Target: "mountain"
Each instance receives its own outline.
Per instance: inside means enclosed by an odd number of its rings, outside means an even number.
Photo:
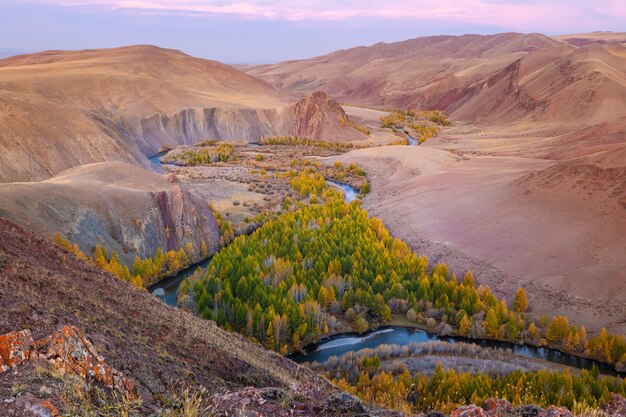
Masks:
[[[289,61],[273,65],[252,66],[244,69],[249,73],[260,77],[285,90],[302,94],[321,88],[340,100],[366,105],[389,107],[426,107],[417,102],[434,100],[425,93],[433,82],[463,85],[494,73],[532,51],[558,46],[559,42],[543,35],[525,35],[513,33],[495,35],[433,36],[392,43],[380,43],[367,47],[357,47],[305,60]]]
[[[574,35],[552,38],[539,34],[506,33],[494,35],[435,36],[349,49],[310,59],[242,68],[249,73],[262,78],[287,91],[302,94],[315,90],[324,90],[339,101],[382,108],[430,108],[446,110],[457,124],[479,125],[472,131],[482,133],[487,129],[500,137],[515,135],[512,131],[520,133],[515,138],[522,151],[545,157],[559,157],[564,148],[583,147],[578,155],[607,149],[617,143],[625,129],[626,61],[625,34],[606,34]],[[593,138],[576,139],[571,136],[586,129],[591,129]],[[488,151],[503,151],[500,143],[487,143]],[[546,139],[528,144],[528,136]]]
[[[281,91],[261,80],[218,62],[195,58],[178,51],[149,46],[132,46],[120,48],[74,51],[49,51],[28,55],[21,55],[0,60],[0,182],[45,179],[73,166],[118,159],[148,167],[147,156],[155,154],[165,145],[191,144],[203,139],[229,139],[255,141],[264,135],[291,134],[295,123],[307,123],[295,119],[298,97]],[[364,139],[363,135],[351,126],[337,124],[315,139],[332,139],[337,135],[346,140],[356,141]],[[327,117],[338,119],[344,116],[338,113]]]

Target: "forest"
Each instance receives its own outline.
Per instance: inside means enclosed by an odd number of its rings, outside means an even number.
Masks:
[[[410,131],[411,134],[418,139],[418,143],[421,144],[428,139],[437,136],[440,132],[442,127],[450,126],[450,122],[444,111],[438,110],[391,110],[389,115],[379,117],[383,127],[392,129],[395,131],[399,129]]]
[[[322,175],[305,172],[291,177],[290,185],[309,201],[292,204],[291,210],[266,223],[250,236],[240,236],[216,255],[208,269],[196,281],[184,283],[180,290],[194,294],[197,312],[205,318],[215,320],[219,325],[239,332],[271,349],[283,352],[293,351],[318,340],[325,335],[349,330],[362,332],[393,320],[394,316],[401,315],[433,332],[527,343],[551,347],[613,364],[626,361],[626,341],[624,337],[609,335],[604,328],[597,336],[589,337],[584,327],[571,326],[566,317],[542,317],[535,322],[525,316],[529,301],[523,289],[519,289],[509,306],[505,299],[498,300],[489,287],[477,285],[472,272],[467,272],[461,280],[449,272],[445,264],[429,266],[426,258],[416,256],[403,241],[393,238],[380,220],[371,216],[356,202],[346,204],[337,192],[327,187]]]

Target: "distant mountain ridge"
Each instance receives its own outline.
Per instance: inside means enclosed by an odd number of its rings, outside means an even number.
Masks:
[[[594,126],[604,125],[594,141],[616,143],[612,136],[626,127],[626,46],[626,34],[604,33],[550,37],[540,34],[505,33],[492,35],[433,36],[392,43],[380,43],[367,47],[356,47],[305,60],[289,61],[273,65],[252,66],[243,68],[248,73],[259,77],[286,91],[303,95],[315,89],[325,91],[339,101],[380,108],[417,108],[446,110],[454,120],[484,126],[506,126],[517,125],[540,136],[558,136]],[[544,155],[558,151],[561,142],[551,142]]]

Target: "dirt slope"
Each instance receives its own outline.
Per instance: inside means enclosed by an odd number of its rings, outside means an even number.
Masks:
[[[61,324],[75,325],[84,330],[108,362],[136,381],[142,393],[149,402],[153,394],[166,391],[166,387],[172,378],[189,381],[193,378],[213,391],[222,387],[265,386],[287,387],[305,382],[315,384],[323,390],[333,389],[313,373],[280,356],[250,343],[240,336],[220,329],[212,322],[200,319],[189,313],[166,306],[149,294],[79,261],[71,255],[6,221],[0,221],[0,273],[1,303],[4,319],[0,324],[0,334],[20,328],[30,328],[36,337],[44,336]]]
[[[189,144],[203,139],[231,139],[253,141],[270,134],[291,134],[294,123],[296,96],[280,91],[265,82],[218,62],[194,58],[178,51],[148,46],[133,46],[113,49],[73,51],[51,51],[0,59],[0,181],[38,180],[47,178],[73,166],[108,160],[123,160],[147,166],[146,156],[154,155],[163,145]],[[354,140],[360,140],[360,134],[349,125],[324,131],[330,138],[336,134]]]

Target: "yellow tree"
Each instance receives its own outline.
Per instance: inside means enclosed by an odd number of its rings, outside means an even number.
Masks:
[[[514,310],[519,313],[524,313],[527,309],[529,304],[528,299],[526,293],[523,288],[519,288],[516,293],[514,299]]]
[[[472,322],[472,321],[468,316],[468,315],[464,313],[459,323],[459,334],[462,336],[468,336],[469,333],[471,328]]]

